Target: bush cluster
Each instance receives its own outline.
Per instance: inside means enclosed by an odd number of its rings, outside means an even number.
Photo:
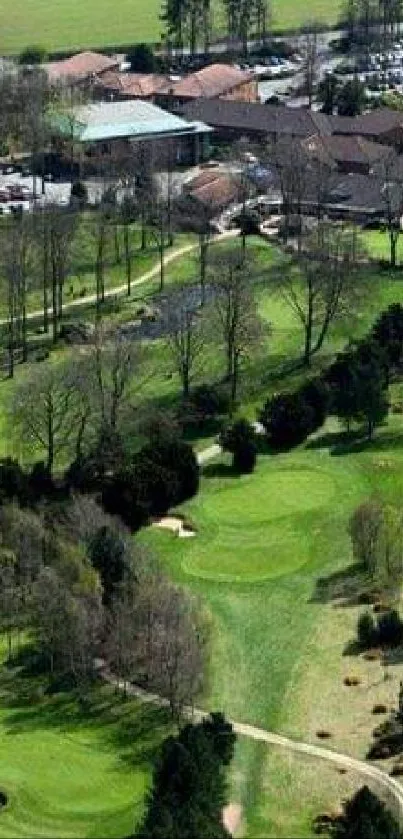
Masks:
[[[397,610],[390,610],[385,612],[380,613],[376,621],[371,612],[365,612],[358,618],[357,633],[358,641],[362,649],[368,649],[374,646],[398,646],[403,640],[403,623]]]
[[[363,340],[354,343],[338,356],[320,377],[311,380],[296,391],[277,394],[266,401],[258,417],[265,428],[270,445],[277,450],[286,449],[299,445],[323,425],[328,414],[335,414],[349,427],[351,422],[363,423],[370,439],[375,428],[387,416],[388,406],[387,391],[390,377],[400,369],[403,359],[403,305],[393,304],[381,314],[368,334]]]

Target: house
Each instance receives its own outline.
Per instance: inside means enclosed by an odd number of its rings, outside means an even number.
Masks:
[[[403,113],[389,108],[377,108],[373,110],[355,117],[328,116],[332,134],[350,136],[361,136],[368,140],[375,142],[393,146],[399,152],[403,150]]]
[[[361,136],[347,135],[319,136],[310,137],[302,141],[302,147],[311,159],[318,160],[341,173],[352,173],[370,174],[376,166],[386,160],[390,161],[395,155],[394,150],[387,146],[368,140]]]
[[[320,136],[330,136],[332,132],[327,118],[324,114],[301,108],[293,108],[280,105],[272,105],[255,102],[241,102],[216,98],[208,99],[201,99],[186,103],[181,107],[180,112],[185,118],[192,120],[201,120],[215,129],[215,136],[219,141],[228,142],[244,137],[249,139],[253,142],[272,142],[282,137],[296,138],[301,140],[309,137]]]
[[[179,80],[170,80],[164,89],[158,93],[157,101],[161,106],[176,110],[186,103],[191,101],[216,98],[225,101],[248,102],[258,102],[258,85],[256,75],[251,71],[244,71],[230,65],[214,63],[194,72]]]
[[[109,71],[119,69],[120,62],[117,56],[108,56],[95,52],[85,51],[59,61],[47,63],[44,68],[51,82],[64,82],[70,84],[83,83],[90,82]]]
[[[95,80],[93,90],[96,98],[106,100],[140,99],[155,102],[158,94],[169,85],[169,77],[154,73],[149,74],[135,73],[129,72],[125,73],[112,70],[104,73]]]
[[[195,207],[198,205],[203,213],[205,209],[213,214],[220,212],[231,204],[236,201],[239,194],[239,185],[235,178],[220,170],[205,170],[199,174],[189,182],[186,183],[183,189],[183,197],[186,197]]]
[[[110,168],[135,156],[135,144],[147,145],[152,152],[154,167],[179,164],[193,165],[202,160],[206,152],[208,135],[211,129],[198,121],[190,121],[167,112],[144,100],[133,99],[124,101],[94,103],[76,108],[72,114],[61,113],[52,117],[53,149],[57,151],[63,164],[69,161],[78,163],[81,174]]]

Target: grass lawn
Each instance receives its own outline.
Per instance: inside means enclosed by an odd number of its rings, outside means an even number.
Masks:
[[[213,631],[209,685],[203,700],[205,707],[223,709],[234,718],[313,740],[317,729],[332,720],[332,745],[360,755],[369,743],[373,699],[380,694],[370,690],[364,704],[361,696],[342,687],[343,668],[361,666],[347,657],[341,666],[343,647],[354,635],[357,611],[333,608],[333,601],[317,597],[317,578],[328,577],[352,562],[346,523],[354,506],[374,492],[398,503],[402,503],[403,425],[401,416],[394,413],[371,447],[347,451],[338,445],[334,423],[316,443],[279,456],[261,455],[255,475],[233,478],[225,456],[205,467],[201,491],[182,511],[195,523],[196,537],[183,541],[166,532],[150,528],[136,537],[158,553],[172,577],[199,595],[210,611]],[[244,805],[246,836],[286,835],[305,836],[318,801],[301,782],[301,795],[308,794],[299,812],[292,789],[282,800],[287,811],[282,828],[278,821],[278,772],[288,785],[294,769],[280,764],[273,750],[241,741],[233,769],[232,798]],[[256,408],[271,391],[293,386],[303,374],[299,368],[285,377],[284,365],[298,358],[302,343],[301,327],[282,299],[270,290],[270,264],[279,254],[260,242],[253,242],[262,281],[255,289],[260,313],[272,331],[243,371],[242,410],[254,418]],[[384,306],[403,297],[403,282],[385,272],[373,276],[372,293],[363,311],[336,324],[313,370],[320,368],[349,337],[361,335]],[[178,391],[178,381],[172,374],[162,341],[150,345],[150,360],[156,372],[140,398],[168,406]],[[194,264],[189,256],[181,264],[169,267],[168,282],[191,281]],[[204,359],[205,368],[197,377],[211,381],[222,368],[219,348]],[[379,664],[375,663],[371,671],[362,670],[363,693],[369,679],[380,681]],[[9,399],[13,384],[1,384],[1,404]],[[398,693],[398,667],[388,700]],[[329,805],[329,788],[324,784],[321,806]],[[357,720],[361,731],[355,741],[350,733]],[[90,726],[97,748],[104,738]],[[85,735],[79,744],[92,740],[84,725]],[[9,446],[3,426],[3,447]],[[35,725],[41,731],[39,709]],[[46,724],[46,737],[55,731]],[[29,750],[26,740],[21,749]]]
[[[8,804],[0,813],[0,838],[72,837],[93,839],[130,836],[143,811],[145,791],[149,784],[151,762],[161,741],[170,732],[166,712],[143,706],[132,700],[124,702],[108,688],[93,688],[87,709],[83,710],[70,694],[58,694],[52,697],[40,696],[38,690],[42,679],[18,676],[14,670],[3,669],[0,676],[0,787],[8,795]]]
[[[359,235],[370,256],[377,259],[381,259],[390,260],[390,241],[388,233],[380,230],[365,230]],[[403,251],[402,239],[400,238],[398,242],[397,255],[398,262],[402,261]]]
[[[56,0],[51,4],[46,0],[16,0],[11,10],[6,0],[0,0],[0,15],[3,20],[0,41],[0,54],[17,53],[29,44],[38,43],[50,50],[78,50],[83,48],[128,45],[143,41],[159,43],[164,25],[160,22],[161,2],[154,0],[146,4],[140,0],[134,3],[130,0],[120,0],[117,14],[112,15],[109,0],[73,0],[69,3],[64,0]],[[309,20],[318,20],[327,25],[337,22],[342,3],[329,4],[329,0],[310,0],[308,7],[300,0],[273,0],[271,11],[273,29],[285,29],[297,27]],[[218,27],[221,14],[217,4],[216,23]]]

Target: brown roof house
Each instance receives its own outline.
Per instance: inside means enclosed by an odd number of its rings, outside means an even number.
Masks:
[[[348,117],[332,116],[328,117],[329,122],[333,134],[350,136],[353,135],[358,135],[375,142],[394,146],[399,151],[403,151],[403,113],[389,108],[377,108],[371,111],[355,117]]]
[[[158,104],[172,108],[176,108],[191,100],[218,98],[222,100],[231,100],[243,102],[258,102],[258,89],[256,75],[251,71],[242,71],[230,65],[214,63],[177,81],[168,81],[166,88],[159,94]]]
[[[194,180],[187,184],[184,190],[187,195],[195,202],[201,205],[210,207],[213,211],[220,211],[235,201],[239,193],[239,185],[235,179],[226,173],[222,172],[205,171],[198,175]]]
[[[380,144],[359,136],[345,136],[341,135],[323,136],[310,137],[302,141],[302,147],[311,158],[321,161],[340,173],[353,173],[370,174],[376,165],[386,160],[396,156],[394,150],[387,146]]]
[[[183,105],[180,111],[187,118],[201,120],[214,128],[218,138],[227,141],[242,137],[247,137],[254,141],[263,141],[274,140],[286,136],[291,138],[302,139],[315,136],[330,136],[332,132],[328,122],[328,118],[323,114],[306,109],[249,102],[231,101],[215,98],[213,99],[198,99]]]
[[[108,100],[123,99],[132,99],[137,98],[153,102],[155,101],[157,94],[165,89],[169,83],[169,77],[162,75],[152,73],[148,74],[125,72],[111,71],[107,71],[97,78],[94,85],[94,92],[97,98],[104,98]]]
[[[45,67],[47,73],[50,81],[73,83],[83,83],[91,81],[96,78],[101,76],[108,71],[119,69],[119,58],[89,51],[85,51],[74,55],[68,58],[55,62],[48,63]]]

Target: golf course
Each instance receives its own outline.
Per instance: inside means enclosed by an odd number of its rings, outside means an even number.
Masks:
[[[12,15],[8,15],[6,0],[0,0],[0,15],[3,21],[0,38],[0,54],[17,54],[27,45],[38,42],[49,51],[75,51],[87,48],[99,49],[128,46],[142,41],[160,43],[164,25],[160,22],[161,4],[156,0],[146,4],[141,0],[120,0],[115,14],[111,14],[111,7],[108,0],[101,0],[97,3],[92,0],[73,0],[69,3],[63,0],[51,4],[46,0],[16,0]],[[298,27],[310,20],[317,20],[328,26],[337,22],[342,4],[330,4],[328,0],[310,0],[309,9],[299,0],[273,0],[271,11],[272,29],[285,31]],[[220,12],[215,17],[215,30],[220,33]]]
[[[153,551],[172,580],[187,588],[199,598],[211,628],[211,652],[207,684],[198,704],[208,710],[220,709],[234,719],[318,745],[317,730],[330,731],[329,748],[364,759],[374,727],[370,709],[375,702],[395,703],[403,666],[395,664],[390,681],[383,683],[380,662],[363,662],[343,653],[355,635],[360,606],[340,607],[337,590],[354,572],[348,526],[349,517],[358,504],[372,495],[401,507],[403,492],[403,393],[400,384],[391,387],[392,410],[371,443],[349,439],[333,417],[303,445],[290,452],[272,455],[262,440],[255,473],[241,476],[232,472],[229,455],[222,454],[204,463],[199,494],[178,509],[195,534],[184,540],[169,531],[149,526],[133,538]],[[171,728],[166,712],[128,700],[123,703],[110,687],[94,688],[84,709],[68,692],[49,695],[45,693],[46,677],[22,674],[16,661],[2,670],[0,685],[0,790],[7,794],[7,804],[0,812],[0,837],[127,837],[141,817],[155,752]],[[361,783],[353,771],[342,776],[335,767],[239,737],[231,772],[231,800],[242,805],[242,834],[246,837],[312,837],[312,820],[319,810],[335,807]],[[270,288],[270,268],[284,258],[278,250],[252,237],[247,246],[253,251],[256,300],[263,325],[269,326],[257,351],[246,360],[241,379],[239,414],[254,420],[267,395],[301,382],[307,374],[297,362],[303,341],[300,324],[282,297]],[[310,375],[322,369],[351,336],[362,336],[384,307],[403,300],[401,275],[370,268],[371,292],[362,310],[336,321],[320,354],[315,358]],[[178,392],[178,379],[169,370],[163,340],[151,341],[147,361],[155,372],[141,391],[141,399],[168,409]],[[0,388],[3,455],[15,454],[7,411],[14,388],[33,366],[18,369],[14,382],[2,381]],[[167,268],[166,287],[194,278],[194,256],[188,253]],[[200,380],[219,375],[220,361],[216,348],[209,346],[198,374]],[[139,287],[133,300],[122,304],[118,320],[133,318],[142,291]],[[359,673],[361,685],[351,693],[342,681],[351,671]],[[210,445],[214,434],[199,435],[193,441],[199,452]],[[51,357],[55,363],[73,351],[62,346]],[[146,282],[144,291],[156,293]]]

